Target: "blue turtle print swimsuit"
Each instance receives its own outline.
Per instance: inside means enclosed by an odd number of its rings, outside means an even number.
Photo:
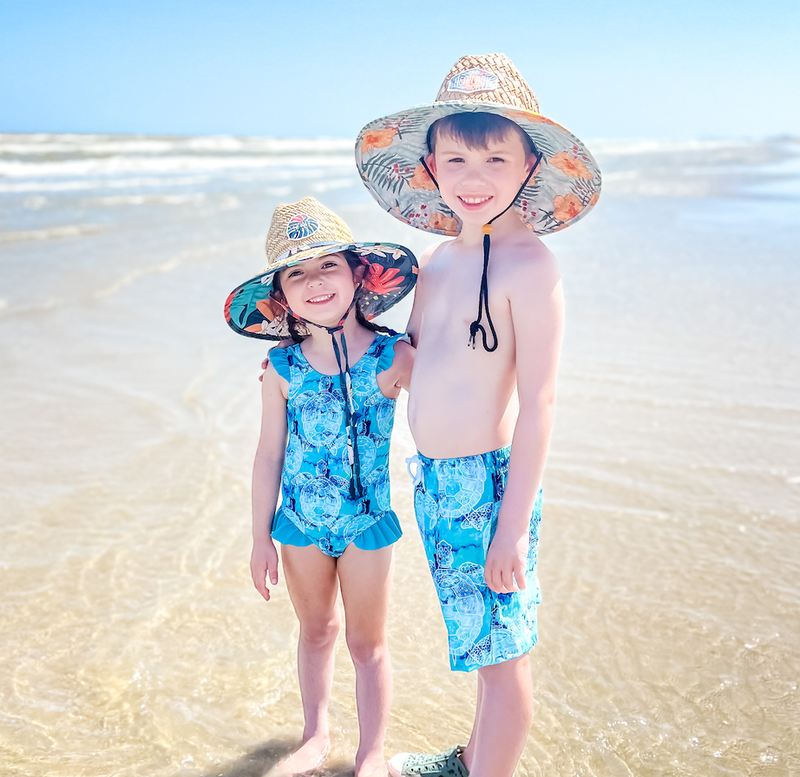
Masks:
[[[498,593],[491,590],[485,583],[485,561],[488,548],[496,530],[500,505],[505,491],[510,451],[509,447],[473,456],[445,459],[431,459],[419,453],[408,461],[409,471],[415,481],[415,514],[448,633],[451,670],[471,671],[480,667],[503,662],[527,653],[537,642],[537,606],[541,600],[539,582],[536,574],[542,493],[539,489],[529,524],[529,546],[526,564],[526,589],[510,593]],[[418,466],[415,474],[410,472],[412,462]]]
[[[283,545],[309,546],[312,542],[325,554],[338,558],[352,542],[361,549],[377,549],[395,542],[402,534],[396,514],[391,510],[388,458],[396,401],[383,396],[375,376],[393,364],[395,344],[405,335],[386,336],[378,334],[364,355],[350,370],[353,410],[356,426],[363,495],[350,499],[352,469],[349,457],[344,402],[338,375],[325,375],[316,371],[303,356],[300,344],[270,351],[270,360],[275,370],[290,383],[287,405],[288,440],[282,475],[282,500],[272,524],[272,537]]]

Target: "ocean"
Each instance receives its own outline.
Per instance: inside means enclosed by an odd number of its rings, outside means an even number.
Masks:
[[[249,480],[260,415],[259,377],[265,344],[233,335],[222,318],[229,290],[264,267],[263,244],[273,207],[311,194],[343,217],[359,240],[396,241],[421,253],[435,238],[405,227],[380,210],[357,178],[349,139],[4,134],[0,144],[0,774],[23,777],[254,777],[265,772],[301,735],[302,717],[294,660],[298,628],[283,584],[267,605],[249,582]],[[782,776],[800,771],[800,137],[757,139],[588,142],[604,173],[604,192],[591,216],[545,241],[561,262],[567,308],[555,427],[545,476],[540,555],[540,641],[531,654],[536,711],[518,775]],[[474,711],[475,677],[449,672],[444,630],[416,528],[404,459],[414,453],[402,399],[391,453],[393,503],[406,533],[396,547],[389,634],[394,670],[394,701],[386,751],[438,750],[466,740]],[[334,742],[326,775],[351,774],[357,736],[352,665],[341,639],[330,715]],[[388,316],[388,324],[404,326],[408,301]]]

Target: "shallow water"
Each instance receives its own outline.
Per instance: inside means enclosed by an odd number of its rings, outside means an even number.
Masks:
[[[420,251],[431,241],[382,214],[356,179],[349,142],[259,139],[0,135],[0,587],[0,773],[27,777],[70,775],[254,775],[263,773],[301,732],[302,719],[294,668],[297,629],[284,587],[265,605],[249,583],[249,471],[257,435],[260,344],[231,334],[220,313],[229,289],[262,268],[263,240],[273,206],[311,193],[345,217],[359,239],[395,240]],[[546,475],[540,568],[540,642],[531,655],[537,708],[520,775],[791,775],[800,772],[800,347],[800,144],[787,138],[758,141],[591,144],[605,173],[605,192],[591,217],[546,241],[562,266],[568,310],[556,424]],[[390,633],[396,693],[386,750],[442,748],[463,740],[472,720],[474,679],[448,670],[445,634],[416,532],[403,460],[414,448],[399,407],[392,463],[394,504],[406,532],[396,549]],[[357,742],[352,666],[341,642],[331,712],[334,741],[329,774],[348,773]]]

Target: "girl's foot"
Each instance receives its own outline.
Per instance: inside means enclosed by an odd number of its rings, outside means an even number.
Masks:
[[[299,749],[289,756],[278,763],[274,773],[275,777],[287,777],[291,775],[304,774],[321,765],[328,753],[330,744],[326,734],[312,737],[301,745]]]
[[[386,762],[381,753],[374,756],[367,756],[360,764],[356,763],[355,777],[388,777],[388,771]]]

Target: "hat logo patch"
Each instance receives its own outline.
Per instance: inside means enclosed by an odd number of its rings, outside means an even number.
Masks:
[[[454,75],[448,82],[448,91],[471,93],[485,91],[491,91],[497,88],[499,83],[499,79],[495,74],[480,68],[473,68]]]
[[[297,214],[292,216],[287,225],[286,230],[287,236],[293,240],[300,240],[314,234],[319,228],[319,222],[312,217],[306,214]]]

